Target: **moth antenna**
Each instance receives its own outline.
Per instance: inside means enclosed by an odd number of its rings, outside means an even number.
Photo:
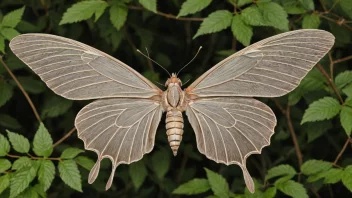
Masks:
[[[152,62],[156,64],[168,73],[168,74],[171,78],[171,75],[165,68],[155,61],[149,57],[149,53],[148,52],[148,56],[144,54],[138,49],[137,48],[137,52],[141,54],[145,57],[152,61]]]
[[[177,72],[176,76],[178,76],[179,73],[193,61],[199,53],[202,48],[202,46],[200,46],[197,52],[193,58],[184,66]]]
[[[184,84],[183,82],[183,85],[187,84],[191,79],[190,77]]]
[[[156,83],[164,87],[165,87],[165,85],[159,82],[155,81],[154,82]]]

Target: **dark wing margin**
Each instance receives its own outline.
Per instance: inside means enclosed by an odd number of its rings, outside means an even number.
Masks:
[[[128,97],[149,98],[155,95],[159,95],[161,90],[140,74],[122,62],[100,51],[82,43],[66,38],[48,34],[22,34],[11,40],[10,47],[14,54],[25,63],[57,94],[69,99],[79,100],[90,99],[118,97]]]
[[[238,97],[234,98],[226,97],[214,97],[195,100],[188,105],[186,109],[186,113],[191,124],[195,132],[198,150],[208,158],[218,163],[222,163],[227,165],[236,164],[240,166],[243,172],[246,185],[251,192],[254,192],[254,184],[252,179],[246,168],[246,158],[252,154],[260,154],[263,147],[270,145],[270,139],[273,134],[276,123],[275,115],[269,107],[263,103],[255,99]]]
[[[144,154],[151,152],[154,146],[155,137],[156,131],[160,121],[163,109],[159,102],[147,99],[120,99],[103,99],[95,101],[84,107],[78,114],[75,121],[75,125],[77,129],[79,138],[83,140],[85,149],[95,151],[98,156],[97,162],[91,170],[89,175],[88,182],[93,183],[98,175],[100,167],[100,161],[104,158],[109,158],[112,163],[112,171],[105,189],[109,189],[113,180],[116,167],[120,164],[129,164],[141,159]]]
[[[284,95],[296,88],[304,77],[320,59],[324,57],[334,44],[334,36],[327,31],[306,29],[302,30],[291,31],[273,36],[258,42],[249,46],[220,62],[205,73],[200,77],[186,89],[186,93],[196,95],[200,97],[222,96],[271,97],[276,97]]]

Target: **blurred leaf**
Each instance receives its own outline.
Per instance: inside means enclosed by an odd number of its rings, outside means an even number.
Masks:
[[[253,0],[238,0],[237,2],[237,6],[240,7],[242,7],[244,5],[249,4],[253,2]]]
[[[216,196],[220,197],[225,198],[229,197],[229,187],[227,182],[225,178],[222,176],[206,168],[204,168],[206,172],[208,180],[209,183],[212,190]]]
[[[343,89],[342,88],[342,92],[346,94],[347,96],[352,97],[352,83],[351,83],[348,85]]]
[[[323,98],[310,104],[308,110],[307,108],[303,116],[301,123],[302,124],[306,122],[318,121],[326,119],[330,119],[337,115],[340,111],[341,107],[339,103],[335,98],[329,97],[325,97]]]
[[[352,72],[351,70],[347,70],[347,71],[342,72],[337,75],[334,81],[335,81],[335,84],[338,89],[341,89],[347,85],[352,82]]]
[[[16,36],[20,35],[20,33],[16,30],[12,28],[5,28],[1,27],[0,30],[0,32],[3,36],[4,37],[8,40],[10,40],[14,38]]]
[[[5,53],[5,39],[0,33],[0,52]]]
[[[72,160],[64,160],[59,162],[58,168],[60,175],[60,176],[64,183],[71,187],[72,188],[80,192],[82,192],[81,176],[77,166],[76,162]]]
[[[42,184],[44,192],[45,191],[47,191],[50,187],[55,177],[55,167],[52,161],[48,160],[41,160],[41,164],[39,169],[38,172],[38,180],[40,184]]]
[[[287,14],[285,10],[278,4],[273,2],[265,2],[261,3],[258,3],[258,7],[262,14],[265,25],[271,26],[273,27],[284,31],[288,31],[288,23]]]
[[[321,22],[320,23],[320,19],[319,15],[315,14],[308,14],[304,16],[302,23],[302,28],[305,29],[318,29],[319,26]]]
[[[350,137],[352,130],[352,108],[348,106],[343,106],[341,111],[340,114],[340,120],[341,124],[345,131],[348,137],[349,135]]]
[[[218,32],[229,27],[231,25],[232,17],[233,16],[232,13],[226,10],[218,10],[212,13],[206,18],[204,20],[201,24],[200,27],[197,31],[197,32],[193,38],[193,39],[201,35],[217,32]]]
[[[128,8],[124,5],[122,5],[116,4],[112,6],[109,11],[110,15],[110,20],[111,22],[117,30],[120,30],[121,28],[124,24],[127,18],[128,12]]]
[[[74,159],[77,164],[81,166],[87,170],[91,170],[95,163],[93,160],[87,157],[83,156],[79,156]]]
[[[53,141],[50,134],[42,122],[41,122],[37,131],[34,137],[33,142],[33,152],[38,156],[42,156],[46,157],[50,156],[53,150]]]
[[[304,162],[301,168],[302,173],[306,175],[310,175],[318,173],[324,171],[326,171],[332,167],[332,164],[333,163],[320,160],[309,160],[305,162]]]
[[[23,168],[15,172],[12,176],[10,180],[10,198],[14,198],[26,189],[36,176],[37,170],[35,167],[25,167],[27,168]]]
[[[275,187],[271,187],[267,189],[263,195],[262,198],[274,198],[276,196],[277,188]]]
[[[6,114],[0,114],[0,125],[4,126],[5,128],[18,129],[22,127],[18,121],[14,118]]]
[[[268,172],[266,176],[265,175],[265,180],[268,180],[275,177],[281,176],[285,176],[287,175],[293,177],[298,173],[296,171],[292,166],[284,164],[272,168],[268,170]]]
[[[0,173],[2,173],[11,168],[11,164],[12,165],[10,161],[6,159],[0,159]]]
[[[343,11],[352,19],[352,1],[350,0],[339,0],[339,3]]]
[[[96,1],[83,1],[73,4],[64,14],[59,24],[60,25],[66,24],[69,23],[73,23],[89,19],[90,18],[95,14],[95,21],[97,21],[108,5],[105,1],[98,0]]]
[[[131,178],[133,184],[136,190],[137,190],[141,187],[147,176],[147,171],[146,167],[144,163],[144,160],[139,160],[141,161],[133,162],[133,163],[129,165],[129,174]]]
[[[308,123],[304,124],[306,125],[306,129],[308,137],[308,143],[312,142],[313,141],[323,135],[326,131],[330,130],[333,126],[331,122],[332,121],[325,120],[324,121],[320,121]]]
[[[252,27],[247,25],[242,19],[241,15],[235,15],[232,20],[231,31],[232,29],[233,34],[239,42],[240,41],[243,45],[248,46],[250,43],[250,41],[253,35],[253,32]]]
[[[342,178],[343,174],[343,170],[334,168],[332,168],[330,169],[324,173],[324,178],[325,176],[324,183],[329,184],[333,184],[339,182]]]
[[[21,156],[20,158],[15,161],[14,162],[12,166],[12,170],[19,170],[25,167],[31,167],[32,165],[32,161],[29,157],[25,156]]]
[[[286,1],[282,1],[282,5],[285,11],[289,14],[302,14],[306,12],[304,8],[302,6],[300,2],[296,0],[284,0]]]
[[[57,95],[51,94],[44,102],[41,113],[41,117],[43,118],[50,117],[56,117],[65,113],[70,109],[73,103],[73,101],[71,100],[69,100]]]
[[[342,26],[339,25],[334,22],[329,22],[330,30],[330,31],[335,37],[335,45],[339,45],[338,46],[350,43],[351,41],[352,35],[348,29],[346,27]]]
[[[6,102],[10,100],[13,95],[13,86],[12,86],[6,82],[0,80],[0,88],[1,92],[0,99],[0,107],[4,105]]]
[[[65,149],[61,155],[60,157],[64,159],[72,159],[74,158],[81,153],[85,152],[84,151],[84,150],[76,148],[71,147],[66,149]]]
[[[248,7],[243,10],[242,10],[241,14],[242,18],[248,25],[257,26],[264,26],[265,24],[265,22],[263,16],[261,12],[257,6],[253,5],[253,6]]]
[[[344,169],[342,178],[342,182],[345,186],[346,188],[352,192],[352,165],[347,166],[345,169]]]
[[[310,10],[314,10],[315,9],[314,2],[313,0],[299,0],[299,1],[303,6],[305,9]]]
[[[202,10],[208,6],[212,1],[213,0],[186,0],[182,5],[179,14],[178,13],[177,17],[189,15],[187,14],[193,14]]]
[[[44,189],[43,185],[39,184],[36,184],[31,188],[38,193],[39,196],[40,194],[40,197],[45,198],[46,198],[46,194],[43,189]]]
[[[23,87],[28,93],[37,94],[44,92],[47,88],[46,86],[42,81],[32,77],[33,76],[18,76],[17,78],[20,83]],[[12,83],[15,85],[15,82]]]
[[[8,154],[10,150],[10,144],[6,137],[1,134],[0,135],[0,156],[6,156],[7,152]]]
[[[142,6],[148,10],[153,11],[151,12],[157,13],[157,0],[139,0],[139,2]]]
[[[180,194],[191,195],[200,194],[206,192],[211,189],[209,183],[207,179],[199,179],[195,178],[177,187],[172,193],[175,194]]]
[[[278,184],[277,187],[280,191],[287,195],[291,196],[294,198],[308,198],[308,196],[306,190],[303,186],[303,185],[294,181],[290,180],[283,182]]]
[[[17,25],[21,20],[25,7],[23,6],[22,8],[18,9],[15,10],[6,14],[3,18],[2,23],[1,21],[1,26],[6,27],[15,28]]]
[[[152,157],[152,167],[155,173],[159,180],[162,180],[167,172],[169,171],[170,163],[170,155],[171,151],[164,149],[156,151]]]
[[[6,130],[8,134],[8,137],[11,143],[14,150],[20,153],[28,153],[30,148],[30,144],[28,140],[28,139],[21,135],[16,133],[11,132],[7,130]]]
[[[31,187],[29,187],[25,189],[20,195],[16,196],[16,198],[39,198],[39,196],[37,192]]]
[[[5,175],[0,176],[0,196],[4,191],[4,190],[8,188],[10,185],[10,176],[9,174],[5,174]]]

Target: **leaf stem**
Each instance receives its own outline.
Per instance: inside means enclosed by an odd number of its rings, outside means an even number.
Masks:
[[[182,17],[178,17],[174,15],[165,13],[158,11],[157,10],[156,14],[167,18],[172,19],[183,21],[202,21],[205,19],[203,18],[198,18],[188,17],[190,18]],[[136,10],[145,11],[146,9],[142,7],[129,5],[128,8],[134,10]]]
[[[299,165],[299,167],[301,167],[303,163],[303,159],[302,155],[296,135],[293,127],[292,122],[290,115],[290,107],[288,104],[286,110],[286,115],[288,127],[291,134],[292,140],[294,144],[298,161]]]
[[[333,163],[334,166],[337,166],[337,163],[340,158],[346,149],[348,145],[348,143],[352,143],[352,139],[349,137],[348,137],[343,147],[335,159]]]
[[[39,157],[31,156],[30,154],[30,158],[36,160],[48,160],[59,161],[63,160],[60,158],[51,158]],[[22,156],[7,154],[6,155],[7,157],[14,158],[18,158],[22,157]]]
[[[352,55],[346,57],[333,61],[334,64],[339,63],[352,59]]]
[[[73,134],[74,131],[75,133],[76,129],[74,126],[68,133],[56,142],[53,144],[53,148],[60,144],[61,143],[66,139]]]

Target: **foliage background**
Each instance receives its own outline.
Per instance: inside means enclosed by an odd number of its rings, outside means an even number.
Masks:
[[[352,164],[351,146],[352,114],[352,0],[230,0],[224,1],[208,0],[166,1],[148,0],[74,1],[52,0],[1,0],[0,5],[0,50],[2,55],[0,73],[0,197],[182,197],[187,195],[195,197],[344,197],[351,196],[352,186]],[[186,121],[184,138],[177,156],[173,157],[166,138],[163,120],[158,130],[155,149],[139,162],[118,167],[112,190],[104,191],[111,169],[109,160],[104,160],[97,181],[91,185],[87,182],[88,173],[97,156],[92,152],[85,151],[73,128],[74,118],[78,111],[91,101],[70,101],[56,95],[26,66],[14,56],[8,46],[9,40],[20,33],[37,32],[54,34],[78,40],[110,54],[128,64],[154,82],[164,83],[168,75],[157,66],[137,53],[136,49],[148,49],[151,57],[172,72],[176,72],[193,57],[200,45],[203,49],[193,63],[180,74],[183,81],[193,80],[219,61],[250,44],[281,32],[304,28],[318,28],[332,32],[336,38],[335,46],[329,53],[307,76],[296,90],[284,97],[272,99],[261,99],[273,109],[279,121],[269,147],[264,148],[262,154],[251,156],[247,161],[247,166],[256,183],[256,194],[251,194],[245,189],[241,169],[235,165],[226,166],[209,160],[197,151],[193,130]]]

